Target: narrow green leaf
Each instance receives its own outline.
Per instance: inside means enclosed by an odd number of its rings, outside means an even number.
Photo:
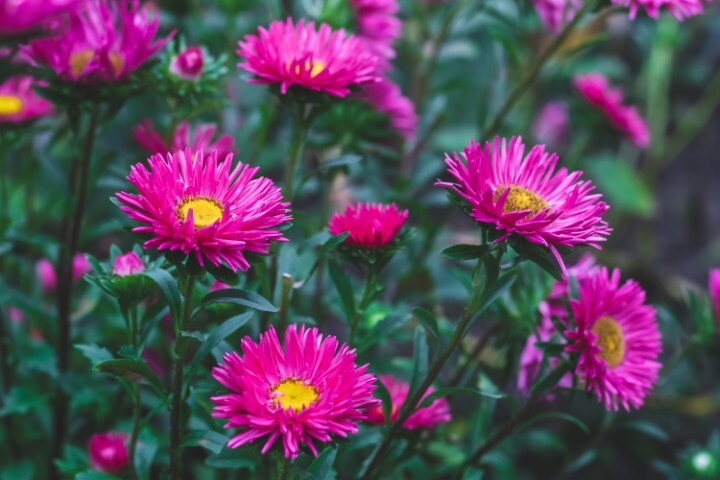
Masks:
[[[427,336],[424,328],[416,328],[415,331],[413,345],[413,367],[409,391],[409,395],[412,395],[427,376],[429,359],[429,353],[427,341]]]
[[[442,250],[442,255],[449,259],[459,261],[475,260],[484,256],[491,250],[491,246],[485,245],[476,245],[458,244]]]
[[[419,307],[414,307],[412,311],[414,315],[423,326],[436,340],[440,340],[440,335],[436,317],[429,311],[423,308]]]
[[[180,324],[180,317],[182,309],[182,297],[177,282],[169,272],[161,269],[157,269],[143,272],[142,275],[156,283],[162,292],[169,306],[172,319],[177,331]]]
[[[211,292],[204,297],[197,308],[195,314],[205,307],[214,304],[224,303],[241,305],[261,311],[272,312],[276,312],[279,310],[275,306],[262,296],[257,293],[241,289],[232,288],[228,289],[222,289]]]
[[[254,314],[251,311],[246,313],[229,318],[219,326],[213,330],[200,346],[190,364],[190,372],[187,379],[191,379],[204,357],[217,347],[223,340],[246,324]]]
[[[130,359],[122,358],[124,359],[114,359],[102,361],[93,366],[94,370],[110,374],[115,376],[137,382],[138,376],[144,378],[159,397],[164,399],[165,395],[163,387],[160,381],[157,377],[149,368],[144,360]]]
[[[590,429],[586,424],[576,417],[569,414],[564,413],[560,412],[549,412],[541,414],[535,416],[529,420],[518,429],[523,430],[528,427],[543,420],[548,419],[559,419],[564,420],[575,425],[586,434],[590,434]]]
[[[461,394],[466,394],[495,399],[500,399],[506,397],[507,395],[497,392],[492,392],[463,387],[444,387],[446,388],[441,388],[435,391],[423,399],[418,408],[426,407],[433,403],[438,398]]]
[[[331,470],[337,454],[337,448],[331,447],[327,447],[320,453],[316,459],[312,462],[307,471],[311,475],[305,478],[305,480],[325,480],[330,472]]]
[[[532,394],[536,395],[541,393],[550,388],[556,385],[561,378],[570,370],[571,366],[569,362],[565,361],[557,367],[549,374],[545,377],[532,386]]]
[[[389,392],[385,386],[379,379],[376,383],[377,388],[375,392],[380,399],[382,403],[382,409],[384,417],[387,423],[389,418],[391,420],[393,407],[392,402],[392,398]]]
[[[182,358],[189,349],[198,345],[200,345],[203,340],[202,336],[199,332],[195,332],[181,331],[175,346],[175,353]]]
[[[330,277],[338,292],[343,308],[345,314],[348,321],[352,321],[356,314],[356,308],[352,285],[346,273],[333,258],[328,260],[328,269]]]
[[[219,433],[212,430],[193,430],[185,435],[181,444],[183,446],[200,446],[210,451],[215,454],[219,454],[222,452],[228,441],[227,437]]]
[[[88,358],[93,365],[103,361],[112,359],[113,355],[106,348],[97,346],[96,344],[77,344],[73,346],[82,352],[85,357]]]

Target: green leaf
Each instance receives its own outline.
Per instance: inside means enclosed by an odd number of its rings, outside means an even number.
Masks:
[[[211,334],[205,339],[198,349],[190,365],[190,372],[187,379],[191,379],[204,357],[217,347],[223,340],[246,324],[253,315],[252,311],[229,318],[219,326],[213,330]]]
[[[571,366],[569,362],[565,361],[557,367],[549,374],[545,377],[532,386],[532,394],[535,395],[539,394],[552,387],[556,385],[561,378],[570,370]]]
[[[239,281],[239,275],[226,266],[224,265],[214,265],[208,262],[206,266],[206,270],[215,278],[219,281],[226,284],[231,285],[236,285]]]
[[[182,446],[200,446],[210,451],[215,454],[220,454],[223,450],[228,441],[227,437],[219,433],[212,430],[191,430],[184,438],[182,442]]]
[[[559,281],[563,281],[563,276],[560,267],[554,257],[543,247],[531,243],[521,237],[515,235],[510,238],[510,244],[515,251],[524,259],[533,262],[552,276]]]
[[[495,399],[505,398],[507,395],[502,393],[479,390],[465,387],[444,387],[446,388],[441,388],[433,392],[422,400],[418,407],[419,408],[427,407],[438,398],[459,394],[466,394]]]
[[[637,431],[643,434],[656,439],[662,442],[666,442],[670,440],[670,435],[658,426],[656,424],[640,420],[627,421],[621,425],[621,428],[625,428]]]
[[[144,360],[124,358],[122,359],[114,359],[102,361],[93,366],[94,370],[110,374],[115,376],[133,381],[137,381],[137,376],[144,378],[159,397],[165,400],[165,395],[163,387],[160,381],[157,377],[149,368]]]
[[[377,380],[376,385],[377,387],[375,393],[380,399],[382,403],[382,409],[384,417],[387,424],[392,415],[392,398],[389,392],[383,383],[384,382]]]
[[[270,312],[276,312],[279,310],[275,306],[262,296],[255,292],[239,289],[232,288],[230,289],[222,289],[211,292],[202,299],[200,304],[195,311],[195,314],[205,307],[214,304],[224,303],[241,305],[261,311]]]
[[[461,244],[449,247],[442,251],[442,255],[449,259],[459,261],[474,260],[485,256],[490,250],[490,246],[486,245],[471,245]]]
[[[413,367],[408,397],[412,395],[427,376],[429,360],[429,355],[426,332],[424,328],[416,328],[415,331],[413,343]]]
[[[170,273],[161,269],[146,271],[141,274],[152,281],[159,287],[168,303],[175,330],[177,333],[181,321],[180,317],[182,309],[182,297],[176,281]]]
[[[436,340],[440,339],[439,329],[436,317],[432,313],[425,309],[420,307],[416,307],[412,309],[414,315],[423,326]]]
[[[343,308],[345,314],[348,321],[352,321],[356,314],[356,308],[352,285],[348,277],[345,272],[334,259],[329,259],[328,264],[329,275],[338,292]]]
[[[74,478],[76,480],[120,480],[119,477],[102,472],[94,470],[89,470],[76,474]]]
[[[560,412],[549,412],[541,414],[535,416],[529,420],[518,429],[523,430],[528,427],[543,420],[548,419],[559,419],[564,420],[575,425],[586,434],[590,434],[590,429],[586,424],[576,417],[569,414],[564,413]]]
[[[106,348],[97,346],[96,344],[77,344],[73,346],[82,352],[85,357],[88,358],[93,365],[103,361],[112,359],[113,355]]]
[[[325,448],[311,464],[308,469],[307,472],[311,474],[310,476],[305,478],[305,480],[325,480],[330,472],[337,454],[337,448],[331,447]]]
[[[195,332],[181,331],[176,343],[175,348],[175,353],[180,357],[184,357],[185,353],[191,348],[201,344],[203,340],[202,336],[199,332]]]
[[[626,162],[618,159],[602,157],[587,159],[586,166],[589,175],[597,186],[599,191],[607,197],[606,201],[617,210],[647,218],[654,212],[654,201],[652,193],[636,171]]]

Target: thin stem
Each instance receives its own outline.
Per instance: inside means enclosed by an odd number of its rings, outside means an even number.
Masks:
[[[448,384],[449,387],[453,387],[457,386],[461,383],[469,369],[474,366],[480,354],[496,331],[499,330],[500,325],[496,323],[484,332],[482,336],[478,340],[472,351],[467,357],[465,361]]]
[[[182,355],[175,353],[173,361],[173,391],[171,408],[170,429],[170,476],[171,480],[177,480],[180,478],[181,450],[180,446],[181,436],[181,425],[183,397],[184,354]],[[186,278],[186,284],[183,293],[183,307],[180,331],[185,330],[189,325],[192,312],[192,296],[195,283],[195,277],[189,274]]]
[[[91,111],[84,144],[82,154],[73,164],[70,180],[71,207],[64,221],[64,243],[59,262],[59,280],[57,290],[58,338],[57,343],[58,370],[61,377],[69,368],[71,326],[70,321],[71,302],[73,293],[72,263],[78,248],[88,191],[89,176],[92,153],[98,127],[100,110],[99,105],[93,104]],[[50,458],[51,462],[60,456],[65,442],[66,427],[67,401],[61,387],[58,385],[54,407],[54,439],[53,454]]]
[[[284,186],[285,197],[288,202],[293,199],[293,186],[295,171],[298,167],[298,160],[302,158],[304,150],[307,133],[309,127],[306,123],[305,110],[305,105],[299,105],[293,115],[292,134],[289,155],[289,162],[286,171],[286,176]]]
[[[483,137],[488,138],[496,133],[507,115],[514,106],[522,97],[533,83],[534,83],[546,62],[561,48],[567,39],[575,29],[582,19],[594,6],[596,2],[591,1],[587,1],[581,11],[574,17],[572,21],[566,24],[563,29],[553,40],[540,54],[530,67],[521,81],[514,89],[482,133]]]
[[[133,395],[133,426],[129,446],[130,469],[131,479],[138,480],[138,474],[135,462],[135,456],[140,429],[141,413],[141,387],[139,383],[135,385]],[[129,318],[131,342],[134,352],[139,355],[138,315],[137,306],[135,303],[129,310],[128,314]]]
[[[293,279],[291,275],[287,273],[282,274],[281,287],[281,297],[278,326],[279,334],[281,337],[281,341],[287,326],[293,283]]]
[[[283,458],[282,461],[278,462],[278,471],[277,480],[289,480],[291,472],[291,462],[287,458]]]
[[[371,266],[368,270],[365,280],[362,298],[358,306],[354,317],[351,322],[351,326],[348,339],[348,344],[352,346],[354,341],[360,321],[364,315],[365,311],[374,297],[375,296],[377,279],[377,270]]]

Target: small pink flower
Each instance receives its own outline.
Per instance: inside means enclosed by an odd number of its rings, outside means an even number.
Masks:
[[[170,67],[171,72],[184,80],[195,81],[199,79],[203,72],[204,63],[203,60],[203,52],[199,45],[187,48],[171,60]]]
[[[534,5],[539,17],[545,26],[553,32],[558,33],[566,24],[570,22],[581,9],[583,5],[583,0],[533,0]]]
[[[227,134],[221,135],[213,142],[217,129],[217,125],[213,123],[195,125],[193,134],[191,135],[189,122],[180,122],[172,133],[172,139],[169,144],[155,128],[151,120],[147,119],[133,129],[133,139],[150,155],[172,153],[189,149],[193,151],[204,151],[217,150],[218,158],[224,158],[229,154],[236,154],[233,137]]]
[[[336,213],[331,216],[328,227],[331,235],[338,235],[348,231],[350,236],[344,241],[348,244],[364,248],[376,248],[388,245],[398,234],[407,220],[408,210],[399,210],[394,203],[389,205],[365,203],[358,203],[350,206],[342,213]]]
[[[630,18],[634,19],[640,9],[644,9],[649,16],[654,19],[659,18],[660,12],[664,10],[673,15],[676,19],[681,21],[687,18],[704,13],[703,5],[706,3],[710,4],[712,0],[612,0],[613,3],[626,7],[630,9]]]
[[[210,287],[209,292],[217,291],[218,290],[232,288],[231,286],[224,283],[218,280],[215,280]]]
[[[115,473],[125,468],[129,461],[129,455],[127,445],[128,435],[123,433],[111,432],[109,433],[99,434],[93,435],[88,443],[88,452],[92,468],[99,471],[109,473]]]
[[[432,428],[438,424],[447,422],[451,420],[451,416],[449,406],[447,401],[444,397],[434,400],[428,407],[418,408],[414,411],[403,424],[403,428],[410,430],[425,428]],[[392,407],[391,410],[391,420],[396,421],[403,406],[407,398],[409,390],[409,384],[390,375],[381,375],[379,378],[390,394]],[[377,424],[383,424],[387,422],[381,405],[380,406],[367,410],[367,422]],[[423,399],[430,395],[435,391],[431,385],[423,396]]]
[[[116,195],[129,218],[140,223],[133,231],[152,235],[143,248],[164,251],[179,251],[187,255],[194,255],[201,266],[209,262],[215,265],[225,264],[234,271],[239,270],[246,271],[251,267],[244,253],[267,254],[272,242],[287,241],[278,227],[290,220],[288,203],[283,201],[281,191],[271,180],[264,177],[255,178],[258,168],[239,163],[233,168],[232,154],[219,159],[215,150],[207,152],[187,150],[173,153],[153,155],[148,161],[149,169],[143,164],[132,166],[128,179],[138,191],[138,195],[122,192]]]
[[[21,325],[24,321],[24,313],[20,310],[14,307],[8,307],[8,317],[10,321],[13,325]]]
[[[393,129],[397,131],[403,138],[407,139],[413,136],[417,128],[418,120],[414,105],[411,100],[403,95],[399,86],[384,78],[379,82],[365,86],[359,95],[378,111],[387,116]]]
[[[715,317],[718,327],[718,333],[720,333],[720,269],[711,269],[709,276],[709,294],[712,304],[714,311]]]
[[[600,74],[588,74],[575,77],[574,84],[584,99],[606,117],[612,126],[627,136],[638,148],[646,148],[650,142],[650,133],[647,124],[634,107],[623,105],[623,94],[621,90],[611,88],[606,77]]]
[[[45,82],[37,81],[32,77],[28,76],[14,76],[9,78],[0,85],[0,124],[5,123],[21,123],[52,115],[54,111],[53,105],[35,92],[32,87],[35,85],[45,85]]]
[[[113,274],[123,277],[131,275],[136,275],[143,272],[145,269],[145,264],[136,253],[131,251],[127,253],[119,255],[115,258],[113,269]]]
[[[139,0],[88,0],[82,3],[85,7],[72,15],[67,29],[57,36],[33,40],[23,49],[35,62],[53,69],[58,76],[65,81],[83,83],[110,83],[125,80],[151,57],[167,44],[173,34],[155,42],[155,36],[159,26],[157,18],[151,20],[147,11],[142,9]]]
[[[402,34],[402,24],[397,15],[399,8],[398,0],[350,0],[350,5],[355,13],[356,34],[362,41],[367,50],[379,58],[379,62],[384,66],[383,71],[389,66],[387,60],[394,58],[396,54],[392,44]]]
[[[81,279],[85,274],[91,271],[91,266],[86,257],[84,253],[78,253],[73,257],[72,272],[72,277],[74,281]]]
[[[524,237],[527,241],[548,248],[554,255],[566,275],[564,263],[556,246],[586,245],[598,248],[612,230],[602,218],[608,208],[601,195],[594,192],[594,186],[588,181],[580,180],[582,172],[569,172],[564,168],[557,169],[558,155],[545,153],[544,146],[536,146],[525,156],[525,147],[520,137],[514,137],[507,141],[496,137],[493,143],[486,142],[484,147],[472,141],[461,156],[456,153],[446,156],[448,171],[454,178],[455,182],[437,182],[436,186],[451,189],[471,206],[471,217],[480,223],[490,225],[503,232],[497,240],[502,241],[514,234]]]
[[[265,454],[278,439],[282,440],[285,457],[294,459],[298,456],[301,444],[307,446],[313,455],[317,456],[316,442],[331,442],[334,434],[344,438],[359,431],[356,423],[366,419],[365,410],[380,404],[373,396],[376,378],[367,372],[367,365],[357,367],[355,350],[340,343],[334,336],[323,337],[317,329],[292,324],[287,328],[282,346],[273,327],[262,335],[257,344],[248,336],[241,341],[243,357],[232,351],[223,356],[224,363],[213,369],[213,376],[229,393],[211,398],[215,404],[213,417],[228,419],[225,427],[243,429],[227,443],[232,449],[267,436],[260,453]]]
[[[61,14],[70,12],[82,4],[82,0],[0,0],[0,36],[17,35],[46,26],[48,21]]]
[[[636,282],[629,280],[621,285],[619,269],[610,273],[605,267],[579,282],[579,299],[570,301],[576,327],[565,332],[572,342],[565,351],[579,353],[579,359],[575,373],[583,379],[588,390],[594,393],[607,410],[640,408],[656,382],[661,365],[658,361],[662,346],[654,307],[645,304],[645,293]]]
[[[57,285],[57,277],[54,266],[49,259],[43,258],[38,261],[35,266],[36,274],[40,282],[41,287],[44,292],[47,293],[54,291]]]
[[[541,143],[556,146],[562,144],[566,139],[568,134],[570,121],[567,105],[563,102],[547,102],[541,109],[534,121],[531,128],[534,137]]]
[[[326,24],[321,24],[317,31],[314,23],[306,23],[301,19],[295,25],[289,17],[285,22],[275,21],[270,24],[269,28],[259,27],[257,35],[248,35],[239,44],[240,48],[237,52],[245,61],[237,66],[255,75],[250,83],[279,84],[281,93],[285,94],[293,86],[325,93],[333,96],[344,97],[348,95],[353,87],[378,81],[376,71],[377,59],[362,47],[358,38],[341,31],[334,31]]]

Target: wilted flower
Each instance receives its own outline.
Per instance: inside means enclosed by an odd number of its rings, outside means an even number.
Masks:
[[[566,24],[570,22],[581,9],[583,5],[583,0],[532,0],[538,15],[545,26],[553,32],[558,33]]]
[[[570,120],[567,105],[563,102],[548,102],[541,108],[534,121],[531,128],[533,135],[539,142],[547,145],[556,146],[562,143],[566,138],[568,133]]]
[[[89,0],[84,3],[85,8],[73,14],[67,30],[55,37],[32,40],[25,50],[33,60],[54,70],[61,79],[71,82],[88,83],[111,83],[126,79],[152,56],[167,44],[169,37],[156,41],[154,39],[158,29],[158,19],[149,19],[148,11],[141,9],[139,0]]]
[[[55,112],[52,104],[37,94],[32,87],[35,85],[44,85],[43,82],[36,81],[33,77],[27,76],[14,76],[9,78],[0,85],[0,123],[20,123],[51,115]]]
[[[126,443],[128,439],[128,434],[111,432],[109,433],[99,434],[93,435],[88,443],[88,451],[92,467],[96,470],[108,473],[114,473],[123,469],[129,463],[129,455]]]
[[[246,61],[237,66],[257,76],[250,83],[279,84],[281,93],[285,94],[291,86],[296,85],[305,89],[326,93],[333,96],[344,97],[349,94],[352,87],[377,81],[376,67],[377,61],[375,57],[365,51],[357,37],[346,34],[343,30],[334,31],[326,24],[321,24],[317,31],[313,22],[307,24],[301,19],[295,25],[289,17],[285,22],[277,21],[270,24],[269,28],[259,27],[257,35],[248,35],[239,43],[240,49],[236,52]]]
[[[655,19],[659,18],[660,12],[664,10],[673,15],[676,19],[681,20],[704,13],[703,4],[712,2],[709,0],[612,0],[613,3],[626,7],[630,9],[630,18],[634,19],[639,9],[644,9],[649,16]]]
[[[383,77],[379,82],[367,85],[363,89],[359,95],[378,111],[386,115],[390,122],[391,127],[406,139],[412,137],[416,131],[418,120],[414,105],[411,100],[403,95],[398,85]]]
[[[171,59],[170,70],[172,73],[185,80],[195,81],[200,78],[203,72],[203,68],[204,64],[203,59],[203,52],[199,45],[187,48]]]
[[[349,235],[345,242],[350,245],[365,248],[376,248],[385,246],[392,242],[400,231],[407,220],[408,210],[399,210],[395,204],[388,205],[365,203],[350,205],[343,213],[336,213],[331,216],[328,227],[331,234],[335,236],[349,231]]]
[[[224,262],[234,271],[239,270],[246,271],[250,266],[245,256],[248,252],[266,254],[272,242],[287,241],[277,227],[289,220],[289,203],[283,202],[281,191],[271,180],[264,177],[254,178],[259,168],[239,163],[233,169],[232,154],[220,160],[214,150],[207,152],[186,150],[165,155],[156,154],[148,160],[150,171],[142,164],[133,165],[128,179],[138,190],[138,196],[123,192],[116,194],[122,209],[132,220],[142,223],[132,231],[153,235],[145,244],[143,248],[183,252],[186,256],[193,254],[202,267],[207,261],[218,266]]]
[[[24,33],[45,26],[47,21],[63,13],[70,12],[82,4],[81,0],[0,0],[0,36],[15,35]]]
[[[445,157],[449,172],[457,182],[439,182],[435,185],[449,189],[469,204],[471,217],[481,223],[491,225],[503,232],[497,242],[516,234],[535,244],[548,248],[554,255],[565,273],[564,263],[556,246],[587,245],[598,248],[611,231],[602,217],[608,208],[589,181],[580,181],[581,172],[570,173],[564,168],[556,170],[558,155],[546,153],[543,146],[536,146],[524,157],[525,147],[520,137],[512,137],[509,143],[504,139],[496,138],[493,143],[486,142],[484,147],[474,142],[466,148],[462,157],[456,153]]]
[[[410,430],[425,428],[432,428],[438,424],[450,421],[451,417],[449,406],[447,400],[443,397],[434,400],[430,405],[422,408],[416,408],[413,412],[403,424],[403,428]],[[392,408],[391,409],[391,420],[396,421],[405,402],[408,396],[409,390],[409,384],[390,375],[382,375],[378,377],[390,394]],[[382,407],[378,406],[367,411],[368,423],[383,424],[387,422]],[[423,400],[434,392],[434,388],[431,385],[423,396]]]
[[[567,351],[580,353],[575,373],[583,379],[588,390],[593,392],[608,410],[618,410],[620,405],[627,410],[641,407],[656,382],[661,365],[658,361],[662,346],[654,309],[645,303],[645,293],[636,282],[629,280],[621,285],[619,269],[609,273],[605,267],[579,282],[579,299],[571,301],[571,307],[576,324],[575,328],[566,332],[566,336],[574,342],[566,347]]]
[[[301,443],[305,445],[317,456],[316,442],[331,442],[333,434],[343,437],[358,432],[357,423],[366,418],[364,410],[380,404],[372,395],[376,378],[371,374],[366,373],[367,365],[357,367],[355,351],[342,344],[333,336],[323,337],[316,328],[308,329],[304,326],[290,325],[285,332],[283,348],[273,327],[261,336],[258,344],[247,336],[241,342],[243,357],[232,351],[223,355],[224,364],[213,368],[213,377],[231,392],[211,399],[215,404],[213,417],[229,419],[226,428],[243,428],[241,432],[228,442],[228,447],[235,448],[263,437],[268,437],[261,450],[264,455],[278,438],[282,439],[285,457],[294,458],[298,456]]]
[[[584,99],[606,117],[613,127],[623,133],[636,145],[640,148],[646,148],[650,142],[650,133],[646,122],[639,114],[635,107],[623,105],[623,94],[621,90],[611,88],[606,77],[600,74],[588,74],[575,77],[574,84]]]
[[[132,275],[136,275],[143,272],[145,268],[145,264],[136,253],[131,251],[127,253],[116,256],[113,266],[113,274],[123,277]]]
[[[180,122],[172,133],[172,138],[169,144],[155,128],[151,120],[147,119],[133,129],[133,138],[148,154],[161,154],[172,153],[189,149],[193,151],[204,151],[217,150],[218,158],[224,158],[229,154],[235,154],[233,136],[225,134],[221,135],[213,142],[217,129],[217,125],[213,123],[196,125],[193,134],[191,135],[189,122]]]

